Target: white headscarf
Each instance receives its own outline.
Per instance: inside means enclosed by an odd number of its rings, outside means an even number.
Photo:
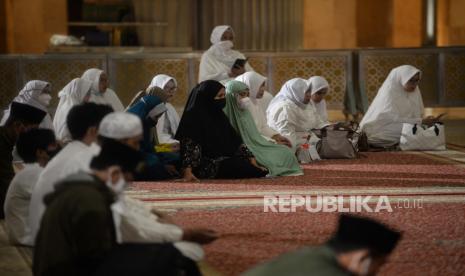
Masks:
[[[362,128],[365,126],[386,118],[399,118],[422,119],[424,108],[421,94],[418,85],[413,92],[409,92],[405,91],[404,87],[409,80],[416,74],[421,72],[420,70],[410,65],[402,65],[391,70],[388,76],[382,85],[360,124]]]
[[[219,43],[221,40],[221,38],[225,31],[229,29],[234,35],[234,32],[231,26],[227,25],[218,25],[220,26],[216,26],[213,30],[210,37],[210,41],[213,45]]]
[[[257,101],[256,97],[259,90],[259,89],[264,82],[266,82],[267,78],[253,71],[249,71],[251,72],[246,72],[243,74],[237,77],[236,78],[237,81],[240,81],[246,84],[249,88],[249,96],[251,100],[255,105]]]
[[[102,69],[93,68],[86,70],[83,74],[81,78],[91,82],[92,83],[91,90],[91,97],[89,101],[94,102],[100,104],[106,104],[111,106],[116,111],[123,111],[124,107],[115,92],[111,88],[107,88],[105,92],[100,92],[99,85],[101,74],[105,72]]]
[[[326,79],[320,76],[314,76],[308,79],[309,88],[310,86],[311,88],[311,95],[312,95],[318,92],[323,89],[327,88],[329,92],[329,84]],[[315,109],[315,110],[321,118],[326,122],[328,118],[325,99],[323,99],[318,103],[311,101],[312,105]]]
[[[131,113],[125,112],[112,112],[104,117],[101,122],[99,126],[99,134],[107,138],[118,139],[125,139],[135,137],[143,134],[143,130],[142,123],[139,117]]]
[[[176,79],[170,76],[163,74],[158,74],[160,75],[156,75],[152,80],[148,88],[157,87],[164,89],[164,88],[169,81],[173,80],[174,83],[177,87],[177,83]]]
[[[270,103],[268,109],[269,110],[277,103],[287,99],[291,101],[302,109],[306,109],[306,104],[302,103],[304,102],[305,94],[308,89],[308,85],[307,81],[301,78],[294,78],[287,81],[281,88],[279,92],[273,99]]]
[[[48,113],[47,106],[39,101],[39,97],[42,93],[46,87],[50,85],[49,83],[44,81],[38,80],[33,80],[26,83],[26,84],[16,97],[13,100],[13,102],[23,103],[37,108],[44,111]],[[4,112],[0,125],[3,126],[9,117],[11,104]]]
[[[76,105],[81,104],[90,91],[92,83],[86,80],[80,78],[76,78],[69,83],[59,92],[58,96],[60,100],[53,120],[53,123],[57,138],[61,140],[67,138],[68,132],[66,121],[67,116],[71,108]]]
[[[83,74],[81,78],[85,80],[90,81],[92,84],[91,88],[93,93],[101,93],[99,89],[100,76],[104,71],[100,69],[95,68],[91,68],[91,69],[86,70]]]
[[[227,25],[221,25],[215,27],[212,32],[210,38],[212,45],[208,51],[213,55],[220,61],[228,66],[228,68],[232,67],[237,59],[245,59],[245,56],[241,53],[237,51],[232,49],[234,45],[232,41],[226,40],[228,41],[222,41],[221,38],[225,31],[229,30],[234,33],[232,28]]]

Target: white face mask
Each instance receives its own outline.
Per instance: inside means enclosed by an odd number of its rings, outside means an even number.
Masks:
[[[41,103],[46,106],[49,106],[50,102],[52,98],[51,94],[43,93],[39,95],[38,100]]]
[[[111,189],[116,195],[120,195],[123,192],[126,185],[126,182],[123,176],[120,176],[120,177],[116,183],[113,183],[111,180],[112,177],[111,176],[113,172],[114,171],[110,171],[108,174],[108,179],[106,182],[107,187]]]
[[[226,41],[221,41],[217,43],[217,46],[222,49],[226,51],[232,49],[234,45],[232,41],[228,40],[224,40]]]
[[[248,97],[244,98],[238,99],[238,105],[241,110],[245,110],[249,105],[251,102],[250,98]]]
[[[353,272],[357,271],[360,273],[357,275],[368,275],[369,270],[371,265],[372,259],[369,257],[360,262],[358,258],[353,258],[349,266],[349,270]]]

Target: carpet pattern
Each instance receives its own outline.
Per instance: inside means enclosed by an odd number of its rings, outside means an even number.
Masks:
[[[133,183],[126,194],[142,200],[149,206],[172,212],[175,221],[185,227],[208,227],[220,232],[221,238],[206,248],[206,262],[224,275],[237,275],[259,263],[270,259],[278,255],[305,245],[317,245],[322,243],[330,236],[336,225],[338,213],[310,213],[302,210],[292,213],[263,213],[263,199],[264,195],[369,195],[373,197],[370,206],[381,196],[388,196],[393,206],[393,212],[361,213],[379,220],[402,231],[405,236],[381,271],[381,275],[465,275],[465,161],[465,152],[459,149],[442,152],[410,153],[396,152],[367,153],[364,158],[353,160],[327,160],[304,166],[305,176],[240,180],[204,180],[199,183],[171,182],[148,182]],[[405,202],[415,202],[422,201],[421,207],[405,206]]]

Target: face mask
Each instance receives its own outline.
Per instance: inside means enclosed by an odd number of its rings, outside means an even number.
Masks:
[[[229,40],[224,40],[226,41],[221,41],[218,43],[217,44],[218,47],[224,50],[230,50],[234,46],[233,42]]]
[[[238,100],[238,105],[241,110],[245,110],[251,102],[250,98],[248,97],[244,98],[242,98]]]
[[[112,170],[108,172],[108,177],[106,183],[107,187],[111,190],[117,195],[119,195],[123,192],[126,185],[126,182],[121,172],[121,175],[117,182],[116,183],[112,183],[111,178],[112,178],[113,170]]]
[[[52,98],[51,94],[43,93],[39,95],[38,100],[41,103],[46,106],[49,106],[50,102]]]
[[[226,99],[224,98],[222,99],[216,99],[214,100],[214,104],[217,109],[222,110],[226,105]]]

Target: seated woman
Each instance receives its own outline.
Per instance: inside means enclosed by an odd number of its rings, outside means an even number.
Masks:
[[[48,107],[52,98],[51,93],[50,83],[44,81],[38,80],[33,80],[28,82],[27,82],[23,89],[19,93],[13,100],[13,102],[23,103],[37,108],[47,113],[38,128],[44,128],[54,130],[51,116],[48,111]],[[0,123],[0,126],[3,126],[9,117],[11,104],[8,109],[4,111],[4,113]]]
[[[438,118],[430,117],[422,120],[424,109],[422,98],[418,85],[421,78],[421,71],[410,65],[402,65],[391,70],[388,76],[382,85],[363,118],[360,124],[361,129],[367,136],[369,145],[375,147],[386,148],[390,148],[395,146],[399,143],[402,130],[403,123],[409,123],[413,124],[418,123],[431,124],[439,120]]]
[[[233,47],[234,33],[232,27],[225,25],[221,25],[214,28],[211,34],[210,39],[212,46],[202,55],[199,68],[199,82],[207,80],[227,81],[240,75],[247,71],[253,71],[253,68],[248,64],[244,55],[237,51],[232,49]],[[235,63],[238,59],[242,61],[241,63]]]
[[[329,84],[326,79],[320,76],[314,76],[310,78],[309,77],[308,82],[311,93],[311,101],[308,107],[310,109],[319,117],[315,118],[323,123],[328,123],[328,117],[325,98],[329,91]]]
[[[179,176],[178,170],[177,170],[180,165],[180,158],[178,153],[156,153],[154,147],[157,142],[157,138],[155,128],[158,121],[162,114],[166,112],[166,107],[159,97],[151,95],[148,95],[141,98],[138,102],[128,109],[128,112],[135,114],[141,119],[143,126],[143,138],[141,142],[140,149],[145,155],[146,163],[147,167],[143,174],[138,176],[138,180],[158,180],[171,178]]]
[[[220,83],[212,80],[208,80],[197,85],[191,92],[179,125],[175,138],[181,142],[181,150],[182,166],[184,170],[184,181],[199,180],[196,178],[224,178],[228,179],[239,178],[246,178],[263,177],[269,173],[266,169],[258,165],[254,157],[232,126],[223,111],[226,103],[224,86]]]
[[[159,87],[162,91],[165,96],[163,101],[167,110],[160,118],[157,124],[157,129],[158,141],[160,146],[156,147],[162,150],[175,151],[179,151],[179,141],[173,138],[178,128],[180,119],[178,114],[173,106],[170,102],[174,95],[177,90],[177,84],[176,80],[172,77],[164,74],[159,74],[153,78],[148,88]]]
[[[282,136],[276,131],[269,127],[266,121],[266,109],[262,103],[265,93],[269,93],[265,91],[265,83],[267,78],[255,72],[251,71],[252,72],[247,72],[237,77],[236,80],[242,82],[248,86],[249,90],[249,97],[242,99],[243,103],[252,116],[258,130],[263,136],[270,140],[275,141],[280,144],[290,146],[290,143],[288,139]]]
[[[84,102],[88,102],[90,98],[90,91],[92,83],[86,80],[80,78],[76,78],[69,83],[58,93],[59,101],[55,114],[53,121],[55,132],[57,139],[65,143],[71,141],[71,136],[67,127],[66,119],[69,112],[73,106],[80,104]]]
[[[106,73],[102,70],[96,68],[92,68],[85,71],[81,78],[91,82],[92,83],[91,90],[91,96],[89,101],[101,104],[105,104],[109,105],[116,111],[123,111],[124,107],[121,102],[116,93],[112,89],[108,88],[108,78]]]
[[[310,134],[309,131],[314,128],[319,128],[322,126],[314,120],[310,117],[309,117],[306,109],[311,99],[311,93],[306,80],[299,78],[295,78],[286,82],[282,87],[280,91],[271,102],[267,110],[267,121],[268,125],[285,137],[290,141],[293,149],[298,150],[302,144],[306,142]]]
[[[257,162],[267,168],[271,176],[294,176],[303,174],[295,155],[289,148],[282,145],[275,144],[263,138],[256,126],[251,114],[243,104],[245,99],[249,98],[249,90],[246,84],[239,81],[233,80],[226,83],[226,106],[224,111],[234,129],[239,133],[242,139],[257,160]]]

